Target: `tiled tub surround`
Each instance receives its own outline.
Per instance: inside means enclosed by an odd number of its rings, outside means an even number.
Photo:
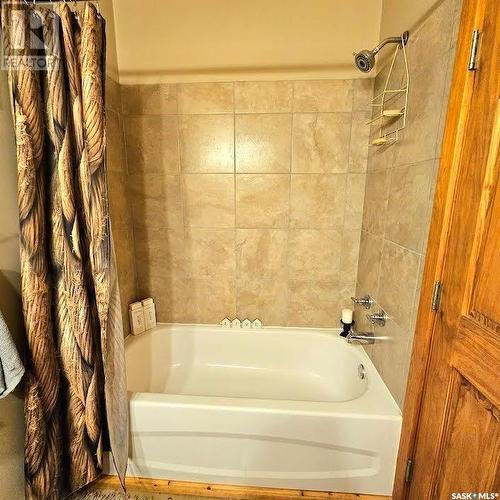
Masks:
[[[127,177],[128,177],[123,130],[123,122],[121,112],[121,93],[119,84],[108,77],[106,84],[107,155],[110,214],[117,262],[124,329],[124,335],[129,334],[128,309],[128,304],[136,299],[134,245],[132,221],[132,215],[129,202]]]
[[[122,86],[122,96],[130,194],[132,208],[138,296],[154,296],[160,322],[214,323],[226,316],[260,318],[266,325],[337,326],[341,307],[348,304],[355,287],[362,217],[368,147],[367,104],[372,96],[372,80],[350,80],[206,83]]]
[[[383,308],[390,318],[385,327],[375,327],[375,335],[387,335],[391,339],[367,347],[368,353],[399,405],[403,403],[413,339],[437,169],[441,152],[441,145],[457,35],[461,0],[443,0],[419,28],[411,33],[407,48],[410,77],[410,85],[407,126],[396,144],[386,148],[370,148],[367,176],[356,292],[357,297],[369,293],[376,301],[370,312]],[[356,307],[356,317],[359,329],[373,329],[364,319],[367,311]],[[379,93],[384,85],[387,72],[387,66],[375,78],[375,94]],[[373,138],[378,128],[373,127]]]

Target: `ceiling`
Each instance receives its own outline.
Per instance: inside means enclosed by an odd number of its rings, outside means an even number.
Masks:
[[[113,0],[119,78],[122,83],[147,83],[163,81],[237,80],[242,79],[350,78],[363,76],[353,68],[352,51],[376,45],[379,37],[381,18],[382,0],[136,0]]]

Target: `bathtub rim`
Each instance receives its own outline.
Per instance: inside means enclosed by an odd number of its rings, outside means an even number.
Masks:
[[[219,334],[231,334],[235,329],[238,333],[257,334],[279,333],[284,335],[303,334],[311,335],[328,336],[331,341],[341,344],[345,348],[352,350],[361,358],[370,379],[366,391],[358,398],[346,401],[334,402],[249,398],[172,394],[128,391],[128,397],[131,404],[145,403],[154,404],[167,404],[179,407],[193,407],[201,405],[215,409],[242,411],[280,413],[290,413],[313,416],[325,415],[358,418],[383,418],[401,420],[401,411],[368,355],[360,344],[347,344],[345,340],[339,336],[340,329],[336,328],[284,327],[263,327],[259,329],[245,328],[236,329],[224,328],[219,325],[209,324],[169,323],[158,323],[157,327],[138,335],[128,335],[125,339],[125,350],[130,342],[136,342],[153,332],[158,333],[162,331],[166,334],[179,330],[189,330],[208,331]]]

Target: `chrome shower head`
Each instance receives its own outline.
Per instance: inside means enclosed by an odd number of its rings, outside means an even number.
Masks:
[[[354,58],[356,67],[361,71],[366,73],[372,70],[375,64],[375,55],[387,44],[392,43],[396,43],[402,45],[406,45],[409,36],[409,32],[405,31],[400,37],[393,37],[387,38],[378,44],[375,48],[371,50],[365,49],[357,53],[354,53]]]
[[[366,49],[354,54],[355,58],[355,64],[358,69],[363,72],[370,72],[373,68],[375,64],[375,53],[372,51]]]

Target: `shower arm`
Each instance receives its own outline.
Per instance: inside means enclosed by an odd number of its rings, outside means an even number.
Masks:
[[[402,44],[406,45],[408,38],[408,31],[405,31],[402,36],[396,37],[390,37],[386,38],[379,43],[372,51],[373,55],[377,54],[385,45],[392,43]]]

